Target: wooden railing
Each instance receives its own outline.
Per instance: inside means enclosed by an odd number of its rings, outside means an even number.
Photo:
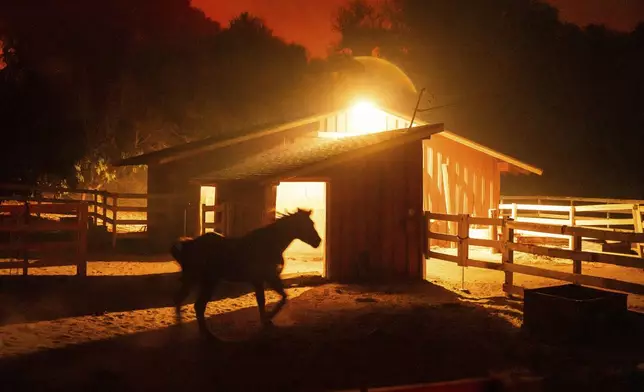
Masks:
[[[515,221],[510,218],[480,218],[462,215],[437,214],[426,212],[426,221],[437,220],[451,222],[458,225],[457,236],[429,231],[427,238],[453,242],[457,244],[456,255],[433,251],[429,246],[427,250],[427,257],[456,263],[460,266],[490,269],[505,272],[504,291],[509,294],[522,295],[523,289],[514,285],[514,274],[518,273],[570,282],[578,284],[644,295],[644,285],[607,278],[586,275],[582,274],[582,262],[588,262],[610,264],[625,267],[644,268],[644,258],[639,257],[582,250],[582,239],[590,239],[644,243],[644,234],[627,231],[614,230],[610,231],[594,228]],[[572,260],[572,273],[557,271],[514,263],[514,251],[538,255]],[[573,249],[566,249],[518,243],[514,240],[516,231],[523,231],[554,235],[570,236],[573,240]],[[469,238],[470,225],[487,225],[501,228],[501,240]],[[492,248],[501,251],[501,262],[482,261],[470,258],[469,246],[480,246]]]
[[[593,205],[598,204],[644,204],[644,200],[640,199],[626,199],[604,198],[592,198],[568,196],[550,196],[536,195],[520,196],[502,195],[500,198],[502,204],[507,203],[530,204],[549,204],[553,205],[557,204],[562,205],[570,205],[570,203],[577,205],[589,204]]]
[[[82,202],[59,204],[38,204],[34,205],[27,202],[19,205],[0,205],[0,231],[3,235],[3,240],[0,244],[0,250],[4,258],[17,259],[22,261],[0,262],[0,269],[22,269],[23,275],[27,275],[30,268],[73,265],[77,267],[77,275],[86,276],[87,246],[87,224],[88,208],[87,203]]]
[[[499,217],[511,217],[515,222],[538,223],[543,224],[603,228],[609,230],[616,228],[627,229],[635,233],[644,233],[642,213],[644,213],[644,203],[637,200],[611,200],[619,203],[595,204],[589,204],[603,199],[577,199],[563,200],[568,205],[561,205],[561,199],[555,199],[551,202],[560,204],[544,204],[548,200],[538,199],[539,204],[509,203],[504,201],[499,207]],[[525,236],[542,237],[567,238],[569,242],[569,248],[573,249],[573,237],[554,234],[543,233],[521,230],[516,233]],[[644,244],[634,244],[636,250],[640,256],[644,256]]]
[[[131,237],[145,238],[147,235],[148,199],[169,199],[179,197],[175,195],[135,193],[113,193],[105,191],[81,189],[34,187],[12,184],[0,184],[0,188],[4,191],[14,191],[20,194],[8,196],[1,196],[0,199],[8,203],[22,203],[27,201],[33,204],[50,203],[62,204],[82,201],[86,202],[89,208],[88,215],[93,225],[105,227],[106,231],[110,233],[113,248],[118,238]]]

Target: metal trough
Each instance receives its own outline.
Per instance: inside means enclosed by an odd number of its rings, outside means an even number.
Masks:
[[[523,329],[534,335],[550,340],[573,342],[578,342],[604,338],[623,327],[628,314],[627,307],[627,295],[598,289],[571,284],[524,290],[524,316]]]

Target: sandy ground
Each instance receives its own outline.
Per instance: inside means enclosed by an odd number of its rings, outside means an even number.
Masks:
[[[39,274],[24,281],[20,277],[0,276],[0,378],[4,390],[127,391],[155,390],[272,391],[323,391],[365,386],[382,386],[483,376],[501,372],[528,372],[547,377],[551,391],[570,383],[585,383],[585,390],[643,391],[644,384],[635,369],[644,362],[644,329],[632,331],[607,345],[593,342],[582,348],[559,347],[540,343],[521,332],[522,302],[505,298],[501,291],[502,273],[471,268],[465,272],[467,294],[460,292],[460,267],[431,259],[427,264],[428,282],[371,286],[329,284],[320,278],[321,262],[289,259],[284,274],[291,300],[275,321],[277,329],[264,333],[259,327],[255,298],[246,286],[226,285],[217,293],[207,310],[211,327],[227,343],[213,347],[198,339],[191,299],[184,309],[184,325],[175,326],[171,297],[177,286],[177,267],[167,256],[152,256],[136,262],[116,256],[88,263],[88,279],[73,278],[74,268],[59,267],[36,270]],[[569,266],[551,260],[529,261],[548,268],[569,270]],[[545,284],[539,279],[517,278],[517,283],[529,286]],[[641,271],[627,271],[630,282],[642,278]],[[642,309],[638,298],[628,303],[635,310]],[[597,268],[598,275],[621,272]],[[278,297],[269,292],[267,299],[272,304]],[[476,255],[484,259],[486,251]]]
[[[0,312],[0,356],[11,356],[31,353],[46,349],[60,348],[68,345],[106,339],[138,332],[158,329],[174,324],[174,311],[172,307],[129,309],[122,311],[109,311],[113,303],[123,302],[118,293],[111,293],[113,289],[118,290],[120,284],[128,294],[154,284],[163,290],[167,301],[176,287],[177,274],[181,268],[167,255],[155,255],[144,258],[137,256],[137,261],[127,261],[128,256],[117,256],[102,257],[103,261],[91,261],[87,264],[89,280],[81,286],[64,287],[65,281],[76,274],[76,267],[54,267],[31,269],[30,273],[35,280],[23,298],[14,298],[12,291],[19,282],[7,282],[8,290],[0,290],[0,302],[4,305]],[[256,307],[255,295],[249,292],[231,298],[219,298],[209,304],[207,314],[216,315],[237,310]],[[299,275],[319,276],[322,272],[322,263],[314,258],[310,260],[301,259],[288,259],[282,276],[286,278]],[[93,314],[76,317],[57,317],[57,312],[65,313],[69,305],[94,308]],[[295,287],[288,290],[290,297],[296,297],[312,287]],[[192,305],[184,307],[185,321],[190,322],[195,320]],[[268,303],[276,302],[279,298],[274,292],[267,292]],[[1,270],[4,275],[20,274],[21,270]],[[87,291],[83,297],[73,298],[79,288]],[[52,297],[45,291],[55,289],[64,291]],[[140,288],[126,287],[140,283]],[[145,301],[145,292],[139,301]],[[37,320],[40,318],[52,318],[52,320]],[[23,308],[28,302],[30,309]]]
[[[504,272],[477,268],[464,268],[464,286],[462,282],[462,268],[453,263],[431,258],[426,264],[426,277],[429,281],[453,290],[465,289],[474,297],[491,297],[503,295],[502,286],[504,279]],[[582,272],[587,275],[616,279],[628,282],[644,284],[644,267],[640,269],[630,268],[598,263],[582,263]],[[568,260],[542,257],[515,251],[515,263],[564,272],[572,272],[572,261]],[[514,274],[514,284],[527,288],[533,288],[563,284],[567,282],[521,274]],[[470,247],[470,258],[485,261],[501,262],[501,254],[491,254],[487,248],[477,247]],[[644,312],[644,296],[629,294],[628,299],[629,309],[640,312]],[[433,251],[454,255],[456,254],[456,249],[447,249],[437,248]]]

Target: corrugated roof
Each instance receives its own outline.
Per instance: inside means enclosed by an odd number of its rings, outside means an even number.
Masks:
[[[279,177],[306,168],[314,168],[316,164],[329,161],[367,148],[379,145],[387,146],[399,142],[422,139],[442,130],[442,124],[423,127],[417,127],[409,131],[393,131],[370,134],[337,139],[321,138],[305,138],[297,140],[293,143],[279,146],[258,154],[233,163],[229,166],[197,177],[193,181],[200,182],[216,182],[236,180],[247,180],[256,181],[274,177]]]

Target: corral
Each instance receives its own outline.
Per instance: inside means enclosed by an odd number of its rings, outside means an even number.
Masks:
[[[1,299],[3,304],[0,325],[2,359],[0,375],[11,390],[124,390],[215,387],[228,391],[265,389],[288,391],[325,391],[367,386],[372,387],[501,375],[536,382],[542,390],[557,390],[567,384],[590,390],[641,391],[642,375],[637,369],[644,360],[644,339],[641,319],[644,303],[641,295],[629,295],[629,306],[634,328],[617,330],[618,335],[584,343],[585,347],[554,346],[534,339],[520,331],[523,318],[521,301],[506,298],[502,281],[512,272],[512,287],[542,287],[567,278],[586,284],[629,282],[625,289],[638,293],[644,282],[643,269],[610,264],[584,263],[583,274],[572,273],[574,262],[515,252],[510,262],[508,252],[494,253],[480,245],[500,246],[499,240],[463,241],[448,234],[435,233],[443,241],[456,240],[457,248],[431,248],[430,257],[442,252],[449,262],[431,258],[424,264],[427,282],[367,285],[344,285],[323,281],[318,274],[321,261],[289,258],[284,272],[291,301],[276,321],[279,328],[267,335],[260,334],[254,299],[245,287],[232,285],[225,287],[207,309],[212,327],[230,342],[216,350],[199,342],[191,321],[194,315],[190,306],[185,309],[189,323],[185,329],[174,326],[171,296],[177,285],[177,266],[166,256],[152,256],[137,261],[130,255],[88,256],[86,278],[74,278],[76,266],[58,266],[30,269],[28,277],[3,275]],[[642,263],[636,256],[602,254],[600,245],[584,240],[581,254],[560,248],[529,245],[528,251],[555,249],[558,257]],[[458,233],[461,222],[496,225],[502,233],[509,230],[509,218],[470,218],[466,215],[428,214],[426,219],[450,219]],[[638,234],[574,227],[558,230],[565,235],[608,233],[607,237],[632,236],[639,242]],[[530,225],[531,231],[553,227],[516,221],[513,225]],[[269,293],[269,303],[277,299]],[[243,376],[253,370],[254,377]],[[505,269],[509,263],[517,269]]]
[[[265,336],[260,334],[254,299],[244,287],[226,286],[209,306],[210,324],[229,343],[216,349],[203,344],[197,337],[191,306],[186,307],[188,325],[182,330],[174,325],[171,295],[176,286],[175,265],[158,256],[138,261],[115,256],[109,261],[89,261],[87,278],[80,280],[60,275],[75,273],[71,267],[53,267],[34,271],[48,275],[29,276],[26,287],[14,277],[3,277],[0,375],[7,390],[155,390],[213,388],[226,391],[267,390],[294,391],[330,391],[367,386],[372,387],[501,375],[538,380],[543,390],[555,390],[571,383],[593,390],[634,391],[642,380],[636,368],[644,359],[642,328],[612,341],[589,343],[585,348],[555,347],[537,342],[521,334],[522,302],[505,298],[496,279],[480,278],[475,269],[468,273],[471,296],[430,283],[362,285],[330,284],[311,276],[290,277],[292,272],[306,272],[308,261],[287,260],[286,280],[292,300],[276,321],[278,329]],[[461,272],[439,264],[428,266],[430,280],[457,281]],[[269,293],[269,303],[278,299]]]
[[[587,390],[642,390],[643,337],[644,285],[642,201],[500,197],[501,174],[540,174],[542,170],[443,129],[443,125],[402,114],[388,101],[376,106],[362,103],[310,117],[249,129],[234,137],[216,137],[125,160],[122,165],[148,165],[148,194],[123,194],[88,190],[11,188],[33,193],[2,207],[7,259],[0,264],[3,306],[0,315],[0,375],[11,390],[105,390],[190,389],[312,391],[381,386],[488,376],[492,373],[536,374],[543,391],[570,385]],[[130,240],[150,244],[137,250],[167,250],[169,243],[181,235],[197,235],[210,230],[236,236],[273,220],[279,212],[297,207],[314,208],[318,228],[326,239],[322,254],[295,243],[287,252],[284,274],[292,300],[277,320],[278,330],[260,334],[254,298],[244,286],[227,285],[208,308],[213,328],[230,342],[216,349],[198,341],[191,322],[185,329],[173,325],[172,295],[177,286],[177,266],[165,254],[144,257],[114,253]],[[631,293],[628,300],[630,328],[616,329],[616,335],[572,347],[543,343],[521,330],[523,289],[555,285],[563,282]],[[23,233],[43,231],[62,242],[59,232],[66,231],[65,244],[46,244]],[[195,314],[187,307],[189,322]]]

